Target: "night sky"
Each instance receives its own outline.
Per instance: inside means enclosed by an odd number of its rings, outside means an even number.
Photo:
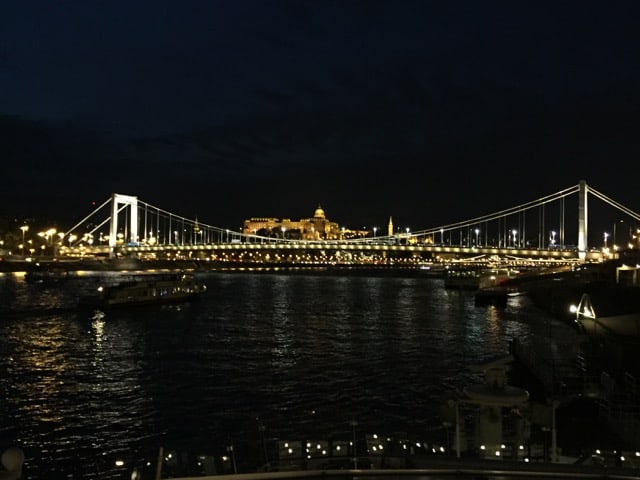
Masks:
[[[391,214],[396,225],[420,229],[483,215],[539,198],[578,183],[581,179],[635,211],[640,211],[638,191],[640,142],[640,2],[551,2],[316,0],[107,1],[7,1],[0,3],[0,153],[4,181],[0,194],[0,218],[47,217],[68,224],[85,216],[113,193],[132,194],[153,205],[216,226],[238,228],[249,216],[309,217],[320,203],[330,219],[351,227],[385,226]]]

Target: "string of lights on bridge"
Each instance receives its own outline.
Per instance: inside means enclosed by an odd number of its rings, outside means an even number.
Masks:
[[[83,248],[99,251],[115,247],[124,249],[143,246],[148,248],[165,247],[183,248],[201,245],[274,245],[312,243],[344,245],[421,245],[433,247],[488,248],[537,249],[575,249],[568,239],[567,224],[575,223],[575,218],[566,216],[566,199],[581,190],[578,184],[546,196],[489,214],[461,221],[413,231],[408,228],[404,232],[380,235],[377,227],[360,231],[357,237],[321,238],[315,241],[290,238],[285,230],[267,235],[259,235],[255,232],[247,233],[213,225],[177,214],[132,197],[121,196],[133,200],[116,204],[113,196],[106,200],[92,212],[66,232],[59,232],[49,229],[39,235],[59,251],[76,251]],[[627,216],[631,220],[640,222],[640,215],[593,188],[588,187],[589,194]],[[605,231],[603,248],[608,248],[607,241],[611,234]],[[633,236],[631,226],[629,232],[634,241],[638,241],[637,228]],[[29,226],[21,226],[24,250],[24,236]],[[617,240],[614,223],[612,248]],[[559,204],[557,209],[551,209],[553,203]],[[114,229],[114,220],[119,227]],[[132,218],[136,227],[132,226]]]

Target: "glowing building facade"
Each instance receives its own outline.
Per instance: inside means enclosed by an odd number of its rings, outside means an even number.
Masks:
[[[243,232],[246,235],[255,235],[267,237],[274,237],[291,239],[312,240],[335,240],[344,238],[345,234],[345,230],[340,228],[338,223],[329,221],[326,217],[324,210],[318,205],[312,218],[304,218],[296,221],[286,218],[281,219],[269,217],[267,218],[251,218],[244,221]]]

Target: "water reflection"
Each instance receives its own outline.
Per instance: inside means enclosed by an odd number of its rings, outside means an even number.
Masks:
[[[55,399],[65,391],[65,373],[70,367],[68,359],[65,353],[65,345],[68,340],[67,333],[73,336],[75,332],[66,330],[62,324],[48,320],[43,320],[38,322],[15,325],[13,329],[9,331],[7,340],[12,346],[8,374],[21,380],[13,385],[14,392],[13,399],[18,399],[18,408],[22,413],[33,417],[36,422],[58,422],[63,420]]]
[[[11,380],[6,397],[9,416],[18,426],[16,433],[18,442],[32,455],[31,462],[51,461],[51,457],[65,457],[64,451],[71,449],[75,455],[98,448],[103,451],[127,451],[120,439],[121,435],[132,438],[146,436],[150,426],[148,422],[154,411],[149,402],[148,393],[141,387],[144,383],[140,349],[144,344],[144,339],[122,324],[108,325],[101,319],[94,320],[89,324],[76,320],[73,315],[20,320],[12,324],[12,328],[5,329],[6,337],[2,350],[10,354],[6,358],[6,378]],[[104,435],[112,431],[115,435]]]
[[[0,390],[7,400],[2,412],[13,426],[3,431],[6,443],[17,441],[26,448],[30,463],[39,465],[42,479],[50,464],[62,469],[81,458],[94,468],[93,459],[103,455],[136,456],[163,446],[190,449],[226,447],[230,437],[238,441],[256,436],[258,417],[270,436],[284,438],[308,436],[318,438],[350,431],[349,420],[357,419],[361,430],[425,432],[440,428],[439,407],[452,390],[476,380],[468,367],[489,357],[504,354],[513,335],[528,337],[541,325],[539,314],[521,299],[510,299],[506,309],[476,308],[472,293],[447,291],[436,279],[420,279],[239,274],[213,274],[207,277],[208,294],[197,302],[176,308],[153,308],[94,315],[72,311],[53,315],[19,315],[0,322],[0,370]],[[88,276],[71,279],[63,286],[32,285],[19,278],[0,280],[0,297],[21,310],[33,305],[69,306],[80,293],[93,289],[98,279]],[[562,338],[563,332],[554,326],[556,338]]]

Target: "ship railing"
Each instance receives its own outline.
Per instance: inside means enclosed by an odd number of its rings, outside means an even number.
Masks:
[[[603,401],[600,404],[600,416],[608,423],[611,428],[621,436],[624,440],[630,444],[640,444],[640,406],[635,403],[615,403]]]
[[[543,387],[547,396],[559,399],[586,396],[594,397],[602,395],[601,381],[597,375],[586,368],[583,358],[579,355],[574,358],[566,357],[562,358],[549,351],[548,346],[543,344],[526,345],[514,338],[510,345],[510,351],[539,381]],[[555,351],[570,351],[571,347],[558,346]]]
[[[471,478],[504,477],[508,478],[516,476],[520,479],[556,478],[571,479],[598,479],[615,478],[621,480],[637,480],[637,470],[628,468],[593,468],[577,465],[540,463],[509,464],[498,461],[485,461],[484,465],[477,463],[456,462],[446,465],[433,465],[426,468],[410,469],[365,469],[343,470],[320,470],[252,473],[228,475],[214,475],[199,477],[204,480],[289,480],[340,479],[345,480],[366,479],[387,479],[463,478]],[[193,477],[186,477],[173,480],[193,480]]]
[[[599,402],[599,414],[607,423],[627,441],[632,444],[640,444],[640,402],[638,397],[638,393],[636,379],[631,374],[627,373],[623,376],[623,381],[619,386],[610,378],[607,380],[608,394],[602,397]],[[603,379],[609,377],[603,373]]]

